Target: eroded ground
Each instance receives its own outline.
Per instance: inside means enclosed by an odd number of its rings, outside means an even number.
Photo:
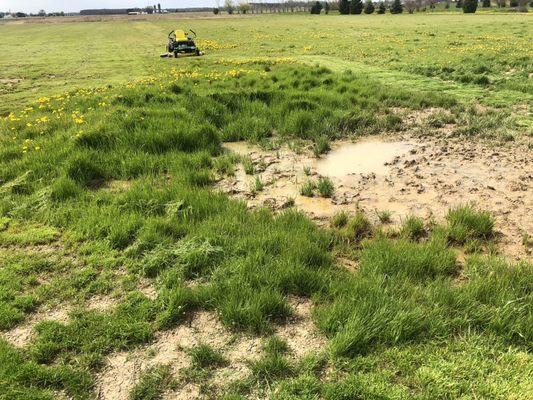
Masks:
[[[188,399],[197,398],[207,390],[212,393],[227,387],[231,383],[248,376],[250,372],[249,363],[258,359],[262,353],[263,340],[259,337],[232,333],[220,323],[215,313],[204,311],[196,313],[185,323],[171,330],[159,332],[153,343],[130,352],[120,352],[112,354],[107,358],[105,368],[97,379],[97,387],[98,399],[105,400],[122,399],[126,398],[143,373],[151,367],[158,365],[171,365],[172,373],[178,383],[176,389],[168,390],[164,395],[164,399]],[[291,303],[295,314],[284,324],[275,327],[275,334],[286,342],[289,348],[289,357],[295,361],[308,354],[319,352],[325,347],[326,341],[325,337],[317,332],[310,315],[312,305],[308,300],[301,298],[292,298]],[[225,366],[214,371],[207,386],[203,386],[188,377],[187,370],[191,365],[188,350],[201,344],[206,344],[220,351],[228,361]]]
[[[331,217],[342,210],[352,213],[362,209],[372,220],[377,221],[377,212],[387,210],[392,212],[392,223],[398,224],[410,215],[442,221],[450,207],[471,202],[481,209],[489,211],[496,218],[496,229],[499,233],[498,245],[505,255],[513,259],[531,258],[531,250],[524,242],[524,238],[533,235],[533,153],[527,144],[493,142],[447,137],[443,135],[431,136],[405,133],[395,135],[358,138],[333,142],[331,152],[316,158],[308,146],[295,150],[285,146],[272,151],[240,142],[225,144],[228,149],[252,160],[255,174],[246,174],[242,165],[238,166],[234,176],[226,177],[217,184],[219,188],[235,197],[246,200],[250,207],[267,206],[273,209],[282,209],[293,203],[320,224],[327,224]],[[307,197],[300,194],[300,187],[304,182],[328,176],[336,187],[331,198]],[[254,190],[257,175],[265,187],[261,191]]]

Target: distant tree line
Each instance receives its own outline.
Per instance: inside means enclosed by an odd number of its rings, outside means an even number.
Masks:
[[[497,7],[506,7],[506,2],[511,6],[521,11],[527,11],[527,5],[529,1],[533,8],[533,0],[480,0],[459,0],[384,0],[376,2],[371,0],[345,0],[323,1],[300,1],[290,0],[278,2],[250,2],[243,0],[216,0],[216,6],[212,10],[215,15],[224,12],[231,14],[241,14],[307,12],[314,14],[327,14],[331,11],[337,11],[341,14],[371,14],[375,13],[382,14],[389,12],[393,14],[422,12],[435,9],[438,4],[444,4],[444,9],[449,9],[452,4],[466,13],[474,13],[478,6],[486,8],[491,7],[491,1]]]
[[[40,10],[38,13],[34,14],[35,13],[13,12],[0,12],[0,19],[3,18],[11,17],[16,18],[37,17],[56,17],[63,16],[67,15],[62,11],[46,13],[45,10]]]
[[[162,9],[160,3],[157,4],[152,5],[142,8],[138,8],[112,9],[86,9],[80,11],[80,15],[123,15],[131,13],[145,13],[147,14],[162,13],[167,11]],[[209,10],[209,7],[204,10]]]
[[[339,13],[344,15],[353,14],[371,14],[375,12],[379,14],[385,14],[388,9],[391,14],[400,14],[405,11],[412,15],[415,11],[420,12],[435,9],[438,3],[444,3],[444,9],[450,8],[451,0],[387,0],[376,2],[368,0],[363,4],[362,0],[339,0],[336,7],[332,5],[332,9],[338,9]],[[463,10],[464,13],[475,13],[478,7],[491,8],[491,0],[474,0],[455,0],[455,7]],[[533,7],[533,0],[513,0],[509,0],[509,6],[515,8],[519,11],[527,12],[528,1],[530,6]],[[494,5],[499,8],[506,7],[506,0],[494,0]]]

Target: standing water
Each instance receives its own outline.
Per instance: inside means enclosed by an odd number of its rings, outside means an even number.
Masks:
[[[385,164],[393,161],[395,157],[402,156],[413,147],[412,143],[405,141],[387,142],[377,139],[372,139],[354,143],[347,143],[331,151],[324,157],[318,161],[316,167],[319,174],[325,176],[342,179],[349,175],[373,173],[377,175],[384,175],[389,171],[389,167]]]

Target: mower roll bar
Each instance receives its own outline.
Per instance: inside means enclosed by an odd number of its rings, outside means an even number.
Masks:
[[[194,34],[194,38],[198,37],[197,36],[196,32],[191,29],[188,30]],[[172,34],[176,31],[174,30],[173,30],[168,34],[168,38],[170,39]]]

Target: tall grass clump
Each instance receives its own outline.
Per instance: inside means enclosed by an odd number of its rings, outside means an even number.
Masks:
[[[369,237],[372,233],[372,225],[368,218],[361,212],[357,212],[355,216],[348,221],[345,227],[342,232],[345,237],[351,241],[357,242],[364,238]]]
[[[317,137],[316,136],[313,147],[313,152],[316,158],[323,154],[328,152],[331,148],[329,140],[326,136],[321,135]]]
[[[343,211],[337,213],[332,217],[331,221],[331,225],[335,228],[340,228],[344,227],[348,223],[349,217],[347,213]]]
[[[446,218],[448,222],[448,235],[450,240],[459,244],[464,244],[470,239],[479,239],[486,240],[492,238],[494,234],[494,218],[487,212],[477,210],[471,205],[463,205],[449,210]]]
[[[323,197],[328,198],[332,196],[334,192],[334,185],[330,178],[326,177],[320,177],[316,185],[318,191],[321,197]]]
[[[244,157],[242,163],[244,170],[247,175],[253,175],[255,171],[255,168],[252,160],[251,157],[247,156],[249,157]]]
[[[400,231],[400,235],[411,240],[418,240],[424,236],[426,232],[424,226],[424,222],[421,218],[410,216],[403,223]]]
[[[303,196],[309,197],[313,197],[316,186],[317,186],[315,182],[311,180],[308,180],[300,186],[300,194]]]
[[[433,279],[439,276],[448,276],[454,272],[456,268],[456,259],[454,253],[446,247],[445,242],[437,239],[431,240],[425,243],[414,243],[403,240],[378,239],[368,244],[363,250],[361,255],[360,264],[361,272],[365,274],[377,274],[389,277],[399,277],[416,281],[423,281],[429,279]]]

